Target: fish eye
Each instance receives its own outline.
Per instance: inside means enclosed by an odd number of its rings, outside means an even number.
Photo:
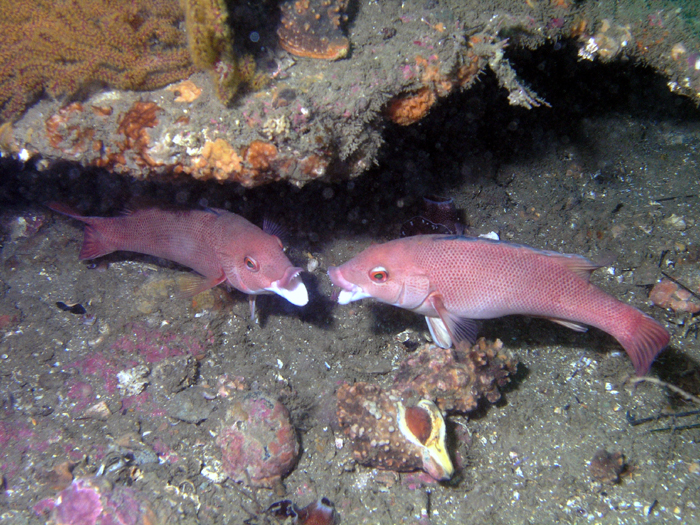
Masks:
[[[244,259],[244,263],[248,269],[256,273],[259,269],[259,264],[255,260],[248,256],[247,255]]]
[[[386,282],[388,278],[388,274],[387,270],[383,267],[379,266],[380,267],[376,267],[369,272],[369,276],[371,280],[377,283],[382,283]]]

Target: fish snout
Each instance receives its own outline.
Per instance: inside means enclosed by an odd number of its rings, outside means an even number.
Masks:
[[[340,292],[337,299],[339,304],[345,304],[365,298],[371,297],[371,294],[366,293],[360,286],[350,282],[344,278],[339,267],[329,267],[328,274],[333,284],[341,288]]]
[[[308,293],[306,288],[301,279],[300,274],[303,269],[296,267],[288,267],[282,278],[272,282],[266,290],[277,294],[286,299],[293,304],[299,306],[305,306],[308,302]]]

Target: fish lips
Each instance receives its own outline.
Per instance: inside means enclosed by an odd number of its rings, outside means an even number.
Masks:
[[[328,274],[333,284],[341,288],[341,290],[338,296],[338,303],[342,305],[355,301],[371,297],[371,294],[365,292],[361,287],[346,280],[343,276],[339,267],[329,267]]]
[[[281,296],[296,306],[305,306],[308,302],[308,293],[306,288],[301,279],[300,274],[303,269],[296,267],[289,267],[282,278],[272,282],[265,290],[269,291]]]

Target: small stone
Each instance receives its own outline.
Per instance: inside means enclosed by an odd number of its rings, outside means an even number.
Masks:
[[[619,483],[621,474],[625,471],[626,465],[624,455],[620,452],[611,453],[603,449],[599,449],[596,453],[591,461],[589,468],[590,473],[593,480],[603,483]]]
[[[87,408],[83,413],[83,418],[88,419],[93,419],[97,420],[106,421],[110,417],[112,413],[105,401],[101,401]]]
[[[140,365],[131,369],[122,371],[117,374],[117,377],[119,382],[117,386],[122,392],[124,396],[134,396],[140,394],[145,389],[149,382],[146,378],[150,373],[150,369],[145,365]]]
[[[203,395],[199,389],[192,388],[178,392],[167,404],[166,412],[169,416],[184,422],[195,424],[200,423],[208,418],[213,408]]]
[[[679,231],[685,231],[687,227],[687,223],[683,217],[680,217],[675,214],[673,214],[666,219],[662,221],[664,225],[674,230]]]

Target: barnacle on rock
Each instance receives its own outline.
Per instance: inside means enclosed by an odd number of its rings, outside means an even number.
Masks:
[[[443,412],[469,412],[475,409],[482,398],[493,404],[501,398],[499,387],[504,386],[516,369],[517,359],[503,349],[503,345],[500,340],[490,343],[481,337],[473,346],[445,349],[432,344],[426,344],[421,347],[410,357],[401,363],[394,384],[394,389],[404,395],[414,395],[433,400]]]
[[[263,124],[262,131],[265,136],[270,140],[280,137],[286,136],[290,128],[290,124],[289,119],[284,115],[277,117],[271,117]]]

